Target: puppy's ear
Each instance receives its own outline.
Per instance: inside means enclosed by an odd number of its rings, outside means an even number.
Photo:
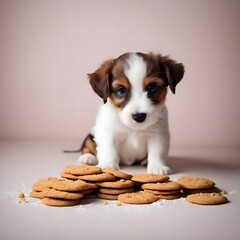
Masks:
[[[174,60],[167,57],[161,57],[160,55],[159,61],[160,59],[160,63],[164,71],[170,88],[173,94],[175,94],[176,90],[176,85],[180,82],[184,75],[184,67],[182,63],[178,63]]]
[[[95,93],[96,92],[103,100],[105,104],[107,102],[107,98],[109,95],[109,90],[110,92],[109,85],[109,77],[111,73],[112,65],[113,67],[114,60],[109,60],[105,62],[96,70],[96,71],[90,74],[88,74],[89,81]]]

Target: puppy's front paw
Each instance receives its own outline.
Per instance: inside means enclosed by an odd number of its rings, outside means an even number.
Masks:
[[[77,159],[79,160],[77,160],[79,164],[90,165],[97,165],[98,163],[97,159],[95,155],[88,153],[86,153],[82,155]]]
[[[99,163],[97,166],[101,168],[111,168],[117,170],[119,170],[119,164],[114,162],[109,162],[107,163]]]
[[[151,174],[155,174],[166,175],[171,173],[171,169],[169,167],[162,165],[159,163],[156,163],[152,164],[148,164],[147,168],[147,172]]]

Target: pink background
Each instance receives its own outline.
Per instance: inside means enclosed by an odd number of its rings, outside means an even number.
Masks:
[[[240,145],[240,98],[239,94],[240,84],[240,1],[204,0],[195,1],[187,0],[123,0],[119,1],[105,0],[50,0],[0,0],[0,138],[5,139],[13,138],[22,139],[72,139],[81,140],[93,124],[97,106],[102,101],[93,92],[86,78],[86,74],[95,70],[105,59],[112,58],[129,51],[158,52],[168,55],[185,65],[186,73],[182,82],[178,85],[176,95],[169,94],[167,100],[169,110],[172,145]]]

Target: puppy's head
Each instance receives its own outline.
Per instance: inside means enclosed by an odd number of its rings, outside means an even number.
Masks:
[[[108,100],[113,105],[118,113],[123,124],[133,129],[145,129],[158,121],[160,112],[165,101],[168,85],[174,95],[175,93],[176,85],[180,82],[184,74],[184,69],[183,65],[167,57],[158,54],[130,53],[126,53],[116,59],[112,59],[105,62],[94,72],[88,75],[93,90],[103,99],[105,104]]]

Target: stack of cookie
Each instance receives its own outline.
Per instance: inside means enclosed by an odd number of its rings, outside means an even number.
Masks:
[[[134,182],[130,180],[132,177],[132,175],[128,174],[109,168],[105,168],[101,170],[105,173],[107,173],[112,175],[117,179],[114,181],[107,181],[95,183],[99,186],[98,192],[97,194],[98,198],[110,200],[117,200],[119,195],[122,194],[126,193],[130,193],[134,191]]]
[[[84,197],[84,194],[88,193],[93,189],[97,188],[97,185],[93,183],[88,183],[84,181],[80,180],[72,181],[72,180],[53,178],[46,178],[40,180],[36,183],[32,185],[32,191],[30,192],[30,196],[34,198],[37,198],[42,199],[42,203],[49,206],[72,206],[78,204],[79,204],[80,200]]]
[[[189,177],[185,176],[180,178],[177,181],[178,184],[182,186],[187,201],[196,204],[206,205],[219,204],[225,203],[228,201],[226,197],[222,196],[221,191],[219,188],[215,187],[215,183],[211,180],[210,179],[194,177]]]
[[[177,183],[181,186],[182,186],[184,194],[187,195],[197,193],[210,193],[214,192],[219,191],[219,189],[215,187],[215,183],[212,180],[204,178],[194,177],[183,176],[177,180]]]
[[[118,200],[123,203],[132,204],[146,204],[154,202],[160,199],[166,199],[170,200],[179,198],[182,196],[186,196],[187,201],[196,204],[218,204],[228,202],[227,198],[218,193],[221,191],[215,187],[215,183],[209,179],[193,177],[181,177],[176,182],[172,182],[168,176],[155,174],[138,174],[133,176],[129,174],[108,168],[101,169],[101,168],[94,166],[82,166],[79,165],[75,166],[66,166],[61,174],[60,174],[62,178],[45,178],[32,185],[31,197],[41,199],[43,204],[51,206],[72,206],[80,203],[80,200],[88,194],[94,192],[98,198],[110,200]]]
[[[132,180],[137,182],[139,186],[140,185],[141,185],[141,189],[145,192],[147,192],[153,194],[153,195],[158,197],[158,199],[166,199],[171,200],[176,199],[181,197],[181,186],[174,182],[169,182],[169,177],[164,175],[150,174],[140,174],[133,176]]]
[[[168,182],[156,183],[147,183],[142,185],[142,187],[144,190],[145,191],[153,194],[159,198],[159,199],[163,199],[170,200],[177,199],[181,197],[183,197],[182,196],[181,192],[182,188],[179,184],[175,182],[167,181]]]
[[[109,173],[103,172],[101,168],[94,166],[84,166],[78,165],[76,166],[67,166],[65,167],[63,172],[60,174],[62,178],[65,178],[73,180],[79,180],[77,179],[83,180],[89,182],[93,182],[110,181],[114,181],[116,177]]]
[[[143,189],[143,185],[148,184],[155,184],[165,182],[169,180],[168,176],[153,174],[138,174],[133,176],[131,180],[136,184],[135,190],[136,192],[122,194],[118,196],[118,200],[123,203],[132,204],[147,204],[152,203],[159,200],[159,197],[158,197],[149,191],[142,191]]]
[[[67,166],[61,174],[61,177],[64,178],[75,180],[79,179],[83,180],[87,182],[92,182],[96,183],[99,188],[96,194],[98,198],[112,200],[117,200],[119,194],[133,192],[133,187],[134,183],[131,181],[132,175],[127,174],[110,168],[106,168],[102,169],[95,166]]]

